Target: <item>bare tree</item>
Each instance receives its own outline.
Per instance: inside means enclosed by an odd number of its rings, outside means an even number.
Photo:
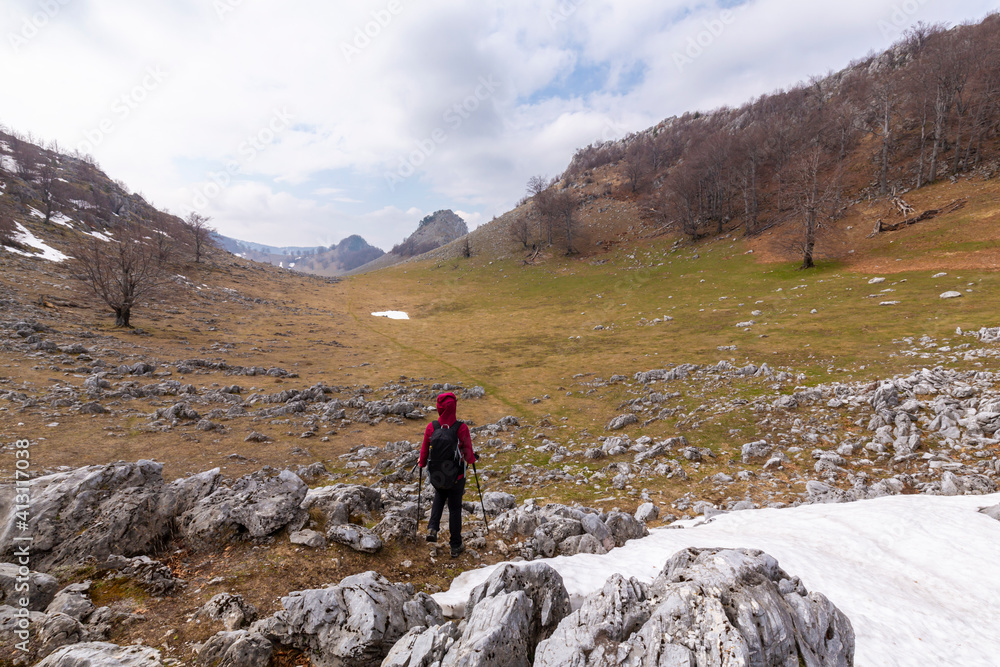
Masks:
[[[17,133],[11,133],[9,142],[11,149],[12,157],[16,163],[15,170],[16,175],[24,180],[30,180],[34,168],[37,151],[30,142],[30,138],[26,139]]]
[[[201,215],[196,212],[192,212],[185,221],[186,228],[190,234],[195,253],[195,262],[199,264],[202,254],[207,254],[208,248],[212,246],[211,235],[215,230],[208,224],[211,218]]]
[[[566,254],[574,254],[576,250],[573,243],[576,222],[575,213],[578,203],[576,198],[567,190],[557,190],[551,188],[544,192],[541,199],[536,198],[540,216],[545,221],[549,236],[549,245],[553,244],[552,237],[554,230],[559,229],[565,234]]]
[[[56,194],[55,190],[58,183],[54,161],[43,155],[41,163],[39,164],[35,174],[35,182],[38,186],[40,191],[40,198],[43,206],[44,220],[46,224],[50,223],[54,210],[56,202]]]
[[[525,217],[519,215],[512,223],[510,227],[511,236],[516,240],[522,243],[524,249],[528,249],[530,238],[530,228]]]
[[[794,172],[792,187],[796,210],[802,225],[801,249],[803,258],[801,269],[814,268],[817,240],[822,232],[839,211],[841,202],[840,165],[830,166],[831,161],[820,141],[818,137],[798,156],[794,164]]]
[[[139,301],[155,293],[169,280],[170,274],[163,248],[150,239],[151,235],[160,236],[146,224],[130,221],[119,224],[113,231],[112,240],[108,241],[91,236],[81,234],[72,251],[75,277],[87,284],[102,301],[110,307],[115,314],[117,327],[129,327],[132,311]]]
[[[527,182],[526,191],[527,196],[530,197],[536,196],[546,190],[549,186],[551,182],[545,175],[534,175],[529,178]]]
[[[642,182],[650,168],[650,149],[649,140],[644,136],[636,136],[628,145],[625,152],[624,167],[626,179],[632,193],[637,192],[641,186]]]

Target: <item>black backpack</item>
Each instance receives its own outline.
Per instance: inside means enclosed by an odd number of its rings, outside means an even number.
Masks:
[[[451,490],[456,486],[458,479],[464,475],[465,465],[460,452],[458,432],[462,422],[457,421],[450,427],[441,425],[438,421],[433,421],[433,432],[430,438],[430,448],[428,464],[428,476],[433,488],[441,490]]]

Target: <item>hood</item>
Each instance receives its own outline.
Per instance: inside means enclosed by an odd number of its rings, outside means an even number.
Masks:
[[[438,413],[438,419],[439,423],[450,426],[455,423],[456,417],[457,397],[451,392],[441,393],[437,398],[436,406]]]

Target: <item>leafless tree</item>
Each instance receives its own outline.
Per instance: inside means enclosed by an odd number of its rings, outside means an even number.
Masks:
[[[521,243],[524,249],[528,249],[530,238],[530,229],[526,217],[519,215],[512,223],[510,227],[510,233],[513,238]]]
[[[54,162],[55,158],[51,158],[43,155],[40,163],[37,168],[35,175],[35,182],[39,189],[40,197],[43,206],[44,220],[46,224],[50,223],[52,216],[55,211],[56,197],[56,189],[59,182],[57,178],[57,171]]]
[[[74,257],[72,264],[75,277],[87,284],[102,301],[115,312],[115,327],[129,327],[132,311],[141,299],[149,297],[163,287],[169,281],[168,261],[170,256],[164,257],[163,248],[156,243],[155,238],[161,235],[144,223],[133,221],[119,223],[114,229],[110,241],[82,234],[71,251]]]
[[[211,241],[211,235],[215,230],[208,224],[211,218],[201,215],[196,212],[192,212],[185,221],[185,225],[189,233],[194,250],[195,256],[195,262],[199,263],[203,254],[207,254],[207,250],[213,245]]]
[[[801,249],[803,260],[801,269],[814,268],[817,241],[821,233],[839,211],[841,202],[841,166],[833,163],[818,137],[795,159],[792,189],[796,212],[802,225]]]
[[[32,144],[29,136],[27,139],[17,133],[12,133],[9,140],[12,156],[16,164],[15,171],[16,175],[24,180],[30,180],[34,169],[37,152],[37,150]]]
[[[644,136],[635,136],[625,150],[624,169],[626,179],[632,193],[636,193],[641,186],[642,182],[650,168],[650,148],[648,139]]]

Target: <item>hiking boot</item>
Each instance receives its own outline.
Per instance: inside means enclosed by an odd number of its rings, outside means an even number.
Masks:
[[[432,543],[437,541],[437,530],[428,530],[426,536],[426,541]]]
[[[456,558],[466,550],[464,544],[461,544],[457,546],[451,546],[451,557]]]

